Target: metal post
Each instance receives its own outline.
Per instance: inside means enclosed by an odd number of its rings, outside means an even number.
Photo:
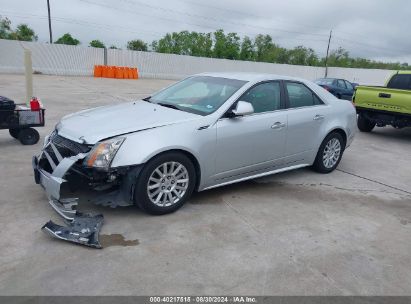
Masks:
[[[50,9],[50,5],[49,0],[47,0],[48,16],[49,30],[49,34],[50,44],[54,43],[53,42],[52,35],[51,18]]]
[[[32,65],[31,50],[27,49],[24,49],[24,58],[25,70],[26,90],[26,104],[29,106],[30,101],[33,95],[33,85],[32,76],[33,74]]]
[[[332,29],[330,32],[328,43],[327,52],[325,60],[325,78],[327,78],[328,74],[328,60],[329,54],[330,44],[332,36]]]
[[[105,46],[103,50],[104,54],[103,52],[104,60],[104,64],[106,67],[107,63],[107,59],[108,61],[107,54],[107,49]]]

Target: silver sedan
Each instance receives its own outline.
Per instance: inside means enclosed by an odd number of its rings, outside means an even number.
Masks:
[[[53,207],[67,219],[72,214],[75,198],[65,197],[62,185],[68,183],[73,188],[85,186],[95,192],[94,202],[114,207],[135,204],[150,214],[165,214],[177,210],[189,199],[192,193],[284,171],[310,166],[320,173],[331,173],[338,165],[346,148],[352,143],[356,129],[356,112],[351,102],[337,99],[325,90],[313,83],[302,79],[275,75],[235,73],[208,73],[189,77],[142,100],[116,105],[87,110],[64,117],[58,124],[52,134],[46,138],[43,149],[38,156],[32,157],[36,182],[43,186]]]

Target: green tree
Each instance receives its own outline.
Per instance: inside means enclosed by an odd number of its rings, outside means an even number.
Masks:
[[[111,49],[119,49],[114,45],[112,45],[108,48]]]
[[[143,41],[139,39],[135,39],[137,40],[132,40],[127,42],[127,48],[128,50],[141,51],[147,51],[148,49],[147,44]]]
[[[55,41],[54,43],[57,44],[75,45],[81,44],[79,40],[72,37],[70,33],[66,33]]]
[[[338,49],[331,51],[328,60],[328,66],[343,67],[351,67],[352,60],[349,56],[349,52],[341,47],[338,48]]]
[[[11,29],[11,21],[6,17],[7,18],[2,18],[0,15],[0,39],[10,39],[10,36],[12,32]]]
[[[306,48],[302,46],[298,46],[293,49],[289,51],[289,63],[291,64],[298,65],[302,65],[313,66],[318,65],[319,62],[318,57],[315,53],[313,49],[309,48]]]
[[[268,62],[272,62],[272,60],[270,54],[271,52],[272,54],[275,47],[275,46],[272,40],[272,37],[268,35],[264,35],[260,34],[256,36],[255,41],[256,55],[256,59],[257,61]]]
[[[225,58],[225,54],[226,38],[223,30],[221,29],[214,32],[214,42],[213,57],[218,58]]]
[[[90,47],[101,48],[105,48],[105,47],[104,43],[99,40],[92,40],[89,44]]]
[[[252,61],[255,60],[255,56],[254,45],[251,39],[247,36],[245,36],[242,41],[241,46],[240,54],[239,56],[240,60]]]
[[[242,39],[235,33],[230,33],[226,34],[222,28],[212,33],[204,33],[184,31],[178,32],[168,33],[160,39],[151,43],[151,49],[156,52],[206,57],[248,60],[263,62],[312,66],[324,66],[325,58],[320,58],[313,49],[302,46],[298,46],[291,49],[284,48],[274,42],[272,36],[260,34],[255,37],[254,41],[250,38],[246,36]],[[356,58],[350,57],[348,51],[342,48],[339,48],[330,52],[328,66],[368,68],[391,69],[409,69],[408,63],[389,63],[379,62],[363,58]]]
[[[235,33],[231,32],[233,33],[228,33],[226,37],[226,45],[225,58],[228,59],[235,60],[239,59],[240,51],[240,42],[241,38]]]
[[[38,40],[38,36],[35,34],[34,30],[30,28],[27,24],[19,24],[14,32],[14,34],[16,38],[16,40],[27,41],[36,41]]]
[[[157,52],[164,53],[169,53],[194,56],[211,57],[212,53],[212,41],[210,33],[200,33],[194,32],[182,31],[178,33],[176,32],[171,33],[167,33],[164,37],[157,41],[153,41],[151,45],[152,49]]]

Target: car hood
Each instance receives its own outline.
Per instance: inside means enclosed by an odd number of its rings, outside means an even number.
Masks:
[[[105,106],[86,110],[65,116],[56,127],[59,135],[80,143],[93,144],[104,139],[120,135],[169,125],[197,119],[200,119],[202,116],[178,110],[172,109],[141,100],[133,102],[126,103],[110,106]]]

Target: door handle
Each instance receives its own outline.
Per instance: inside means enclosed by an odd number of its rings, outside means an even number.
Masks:
[[[277,130],[285,127],[286,125],[285,123],[278,122],[274,123],[271,127],[271,129],[275,129]]]
[[[317,115],[312,119],[318,121],[318,120],[322,120],[326,117],[323,115]]]

